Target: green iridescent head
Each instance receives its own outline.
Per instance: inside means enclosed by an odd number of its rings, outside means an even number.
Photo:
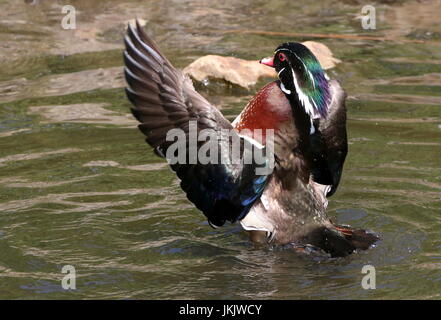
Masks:
[[[273,59],[264,59],[260,62],[275,68],[281,82],[281,89],[288,95],[295,95],[311,118],[326,117],[330,98],[329,85],[324,72],[319,62],[312,52],[305,46],[300,43],[290,42],[281,44],[276,50]]]

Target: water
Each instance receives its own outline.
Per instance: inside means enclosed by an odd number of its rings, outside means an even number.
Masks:
[[[174,299],[178,298],[239,299],[400,299],[439,299],[441,284],[441,167],[441,33],[437,14],[441,9],[440,1],[414,2],[377,6],[377,30],[361,30],[359,18],[361,7],[356,1],[298,1],[288,5],[286,1],[140,1],[70,1],[77,9],[77,30],[63,30],[60,26],[62,1],[31,1],[1,0],[0,9],[0,298],[55,299],[59,298]],[[329,214],[335,221],[373,230],[381,235],[382,241],[371,250],[340,259],[318,261],[297,256],[285,251],[254,248],[236,224],[215,231],[208,226],[202,214],[187,202],[173,173],[149,150],[128,111],[129,103],[124,95],[121,58],[124,23],[137,16],[149,21],[147,28],[176,66],[183,67],[198,57],[207,54],[230,55],[248,59],[257,59],[269,55],[279,43],[289,40],[312,40],[324,42],[343,63],[328,73],[341,81],[348,94],[348,125],[350,146],[341,186],[330,202]],[[215,84],[202,92],[231,119],[265,82],[261,82],[250,92]],[[222,33],[227,30],[261,30],[282,32],[355,34],[389,38],[384,41],[298,38],[242,33]],[[75,290],[67,291],[61,287],[63,265],[74,265],[78,276]],[[361,268],[367,264],[375,265],[377,290],[363,290]]]

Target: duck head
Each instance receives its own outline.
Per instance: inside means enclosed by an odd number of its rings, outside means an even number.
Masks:
[[[282,44],[277,48],[273,57],[265,58],[259,62],[274,68],[278,74],[280,81],[280,88],[292,102],[292,99],[297,100],[311,119],[322,118],[326,117],[330,100],[330,94],[328,80],[319,62],[312,52],[305,46],[300,43],[292,42],[288,42]]]

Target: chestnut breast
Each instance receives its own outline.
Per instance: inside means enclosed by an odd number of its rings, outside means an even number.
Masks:
[[[265,139],[265,129],[274,129],[275,133],[281,128],[288,123],[291,124],[293,120],[292,109],[289,101],[279,87],[278,81],[274,81],[262,88],[251,100],[241,113],[239,117],[234,122],[235,129],[239,131],[246,129],[252,130],[257,129],[263,129],[263,139]]]

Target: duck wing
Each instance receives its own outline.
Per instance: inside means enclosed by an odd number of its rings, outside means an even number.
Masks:
[[[254,159],[254,149],[249,141],[237,135],[229,121],[225,119],[221,113],[195,90],[190,79],[172,66],[153,41],[143,30],[137,21],[136,29],[129,25],[125,41],[124,59],[125,63],[125,75],[127,83],[126,94],[133,105],[131,109],[134,116],[141,123],[138,127],[145,136],[147,142],[159,156],[165,157],[181,181],[181,188],[186,192],[187,198],[203,212],[212,226],[222,226],[227,220],[232,222],[242,219],[262,193],[266,184],[268,176],[256,174],[256,169],[266,167],[268,162],[265,158],[261,163],[243,160],[250,156]],[[218,150],[215,161],[202,164],[198,157],[194,158],[203,148],[209,152]],[[203,129],[209,129],[212,135],[205,141],[197,141],[197,137],[192,136],[192,125],[199,135]],[[171,159],[181,147],[185,147],[183,162]],[[231,148],[235,141],[240,146],[237,159],[231,159]],[[183,142],[170,154],[171,146],[176,147],[178,133],[182,133]],[[177,134],[171,138],[167,135],[173,132]],[[191,152],[192,145],[195,152]]]
[[[315,132],[310,138],[312,157],[311,171],[313,179],[316,183],[330,186],[330,190],[325,195],[329,197],[335,192],[339,184],[341,177],[344,163],[348,150],[346,126],[346,110],[345,103],[346,93],[341,87],[338,81],[332,80],[329,82],[331,95],[331,103],[329,108],[327,118],[314,119]]]

